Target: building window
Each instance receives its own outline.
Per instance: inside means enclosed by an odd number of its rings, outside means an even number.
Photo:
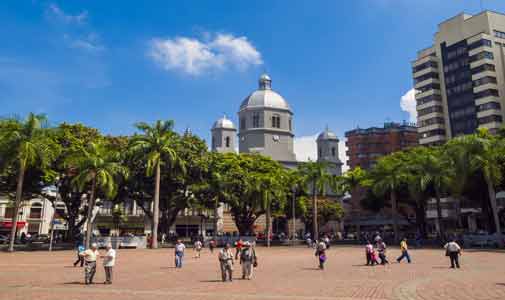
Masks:
[[[253,113],[253,128],[258,128],[260,127],[259,122],[260,124],[260,117],[259,113],[255,112],[257,113]]]
[[[473,43],[468,46],[468,50],[472,50],[482,46],[492,47],[492,42],[490,40],[484,39],[482,39]]]
[[[494,59],[493,53],[487,51],[483,51],[479,53],[474,55],[469,58],[469,62],[472,62],[484,59]]]
[[[5,210],[4,218],[12,218],[14,214],[14,207],[6,207]]]
[[[322,157],[322,150],[320,147],[318,152],[320,153],[318,153],[320,158]]]
[[[212,148],[215,149],[216,147],[216,145],[215,136],[212,136],[212,143],[211,141],[212,145]]]
[[[490,102],[477,106],[477,111],[495,110],[500,110],[501,108],[501,107],[500,103],[496,102]]]
[[[474,98],[477,99],[488,97],[490,96],[499,97],[499,93],[498,90],[494,89],[488,89],[474,94]]]
[[[495,71],[495,66],[492,64],[484,64],[472,69],[471,72],[473,75],[476,74],[487,71]]]
[[[335,157],[336,155],[336,148],[334,147],[331,148],[332,157]]]
[[[418,116],[421,116],[436,112],[443,112],[443,110],[442,106],[432,106],[418,111]]]
[[[39,219],[41,218],[42,206],[40,203],[34,203],[30,209],[30,214],[29,216],[30,218]]]
[[[246,127],[246,122],[245,118],[241,118],[240,121],[240,129],[245,129]]]
[[[484,124],[495,122],[501,123],[503,120],[502,121],[502,116],[496,115],[492,115],[487,117],[479,118],[478,121],[479,125]]]
[[[473,81],[474,88],[485,84],[492,83],[497,83],[497,79],[494,77],[490,76],[487,76]]]
[[[436,62],[432,61],[429,61],[427,62],[412,68],[413,73],[415,73],[430,67],[434,68],[438,68],[438,64]]]
[[[276,114],[272,116],[272,127],[275,128],[280,128],[280,115]]]
[[[226,147],[229,148],[230,146],[230,137],[226,137],[225,140]]]
[[[494,33],[496,37],[500,38],[505,39],[505,32],[499,31],[498,30],[494,30]]]
[[[290,117],[289,122],[289,131],[292,131],[292,120]]]

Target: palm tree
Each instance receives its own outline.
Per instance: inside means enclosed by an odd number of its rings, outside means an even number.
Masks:
[[[358,166],[353,169],[348,171],[341,176],[334,177],[331,186],[334,192],[338,194],[345,195],[345,193],[349,193],[354,197],[359,194],[358,187],[366,183],[366,177],[367,175],[365,171]],[[359,239],[361,235],[359,221],[357,227],[357,233]],[[359,213],[359,209],[357,212]]]
[[[410,162],[411,164],[407,171],[410,171],[418,176],[420,191],[426,191],[430,185],[434,191],[436,201],[437,215],[437,233],[441,239],[444,235],[441,206],[441,198],[442,192],[448,190],[456,180],[456,176],[454,170],[450,161],[443,150],[439,148],[419,148]]]
[[[467,155],[469,162],[470,169],[474,172],[478,171],[482,172],[487,185],[489,199],[495,225],[496,234],[501,235],[501,229],[496,199],[496,192],[495,187],[501,183],[503,178],[502,168],[505,157],[505,140],[490,135],[486,129],[480,129],[477,134],[459,137],[454,141],[454,145],[459,145],[460,150],[468,153]]]
[[[323,162],[314,162],[310,161],[301,165],[300,165],[299,169],[304,179],[305,186],[312,188],[312,198],[313,220],[313,236],[314,240],[318,240],[319,227],[318,229],[317,208],[317,200],[318,192],[321,196],[325,195],[326,186],[331,183],[331,176],[327,170],[327,164]]]
[[[12,165],[17,172],[17,183],[15,200],[14,205],[14,213],[12,219],[12,227],[10,237],[9,251],[13,251],[19,210],[22,202],[23,185],[26,171],[31,168],[35,167],[44,171],[47,171],[50,164],[55,158],[57,149],[51,146],[51,141],[47,134],[46,124],[47,120],[44,115],[38,115],[30,113],[24,122],[13,118],[2,120],[0,122],[0,145],[2,161],[2,165]]]
[[[153,126],[142,122],[134,125],[143,133],[140,135],[135,135],[132,139],[131,150],[140,155],[147,161],[147,165],[146,176],[153,176],[155,173],[155,184],[153,209],[152,232],[152,248],[158,248],[158,242],[159,207],[161,175],[161,166],[166,163],[171,169],[175,164],[183,165],[178,156],[176,150],[176,146],[174,140],[175,134],[173,130],[174,123],[172,120],[168,121],[164,121],[158,120]]]
[[[77,174],[73,181],[78,187],[81,192],[85,187],[91,184],[90,190],[88,196],[87,220],[86,235],[86,248],[88,248],[91,240],[93,225],[93,212],[96,202],[96,195],[99,189],[109,198],[113,198],[117,191],[117,184],[118,176],[128,177],[129,170],[119,163],[120,159],[120,153],[111,149],[108,145],[103,142],[90,143],[86,146],[79,149],[69,157],[65,163],[69,167],[77,169]]]
[[[402,169],[402,161],[399,159],[398,154],[393,154],[379,159],[377,163],[370,174],[373,181],[373,191],[377,194],[382,194],[389,193],[391,201],[391,211],[393,223],[394,238],[398,241],[399,234],[398,230],[397,201],[397,191],[406,180],[406,176]]]

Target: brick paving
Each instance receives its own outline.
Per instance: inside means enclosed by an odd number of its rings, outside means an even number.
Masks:
[[[235,281],[224,283],[220,281],[217,251],[211,255],[206,249],[199,260],[192,258],[192,250],[188,251],[183,269],[173,269],[173,249],[147,250],[118,250],[117,265],[115,269],[115,279],[113,285],[103,285],[104,277],[103,267],[97,268],[96,284],[89,286],[83,285],[83,269],[71,266],[76,257],[74,251],[0,253],[0,300],[29,299],[109,299],[196,299],[207,300],[216,299],[231,300],[235,299],[352,300],[372,299],[376,300],[445,299],[471,300],[505,299],[505,253],[480,251],[465,251],[461,259],[462,269],[454,270],[448,268],[449,263],[442,250],[410,250],[414,262],[409,265],[405,263],[371,267],[363,266],[364,257],[362,248],[335,246],[329,250],[326,271],[317,270],[317,262],[312,250],[305,248],[258,248],[259,266],[255,271],[255,278],[250,281],[240,280],[239,265],[235,265]],[[399,249],[391,249],[388,254],[391,262],[399,255]]]

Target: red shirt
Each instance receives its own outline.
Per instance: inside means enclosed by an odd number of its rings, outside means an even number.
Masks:
[[[243,242],[239,240],[239,241],[236,242],[236,247],[237,249],[241,249],[243,245]]]

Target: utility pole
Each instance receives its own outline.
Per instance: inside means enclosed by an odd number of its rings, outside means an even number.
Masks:
[[[295,211],[296,193],[296,187],[293,187],[292,205],[292,209],[293,227],[292,238],[293,242],[293,246],[295,245],[296,233],[296,216]]]

